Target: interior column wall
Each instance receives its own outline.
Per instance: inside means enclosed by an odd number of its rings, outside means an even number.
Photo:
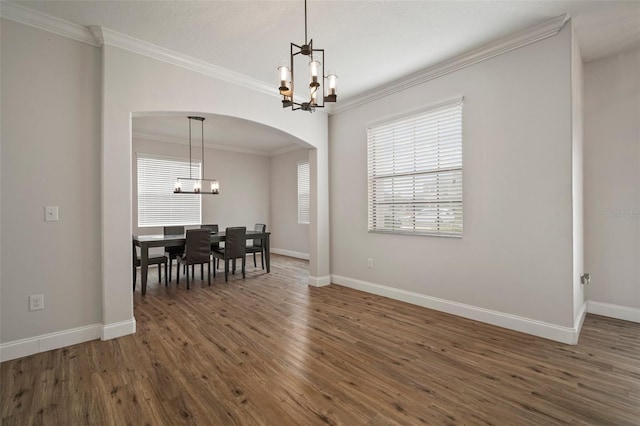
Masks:
[[[329,276],[328,250],[328,209],[327,117],[323,113],[295,115],[295,121],[291,117],[292,112],[281,108],[277,98],[121,49],[110,45],[108,41],[103,47],[103,121],[102,154],[103,262],[103,300],[104,322],[108,324],[123,324],[120,334],[131,332],[134,326],[130,280],[130,253],[121,247],[130,247],[131,231],[131,191],[123,192],[123,188],[131,188],[131,113],[149,111],[188,111],[227,115],[253,121],[279,129],[315,147],[321,160],[312,181],[316,182],[319,200],[314,206],[317,210],[314,232],[325,232],[319,237],[310,261],[310,276]]]

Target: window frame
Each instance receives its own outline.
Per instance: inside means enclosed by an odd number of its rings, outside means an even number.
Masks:
[[[366,125],[367,151],[367,227],[369,233],[427,236],[462,238],[464,229],[463,158],[464,145],[463,124],[463,105],[464,97],[460,96],[423,108],[384,118]],[[420,145],[416,144],[415,127],[418,123],[421,126],[433,126],[438,129],[434,144],[427,142]],[[460,150],[453,153],[459,156],[459,166],[455,155],[453,163],[446,167],[440,166],[449,161],[442,161],[440,152],[452,147]],[[442,136],[440,129],[453,122],[456,137]],[[413,147],[413,154],[406,154],[412,150],[405,146],[397,149],[396,133],[403,134],[402,142]],[[407,166],[401,161],[408,159],[414,168],[413,172],[396,170]],[[398,214],[404,207],[409,217],[404,224]],[[446,118],[440,122],[437,114],[447,114],[450,109],[454,118]],[[382,168],[392,168],[392,172],[382,173],[376,170],[382,161]],[[429,161],[436,161],[437,167],[419,169],[418,166],[425,167]],[[434,149],[438,153],[424,156],[424,150]],[[416,196],[416,190],[422,184],[422,195]],[[413,191],[411,199],[400,199]],[[391,151],[385,157],[381,156],[380,151]],[[420,220],[416,217],[423,212],[426,218]],[[408,140],[405,134],[414,132]],[[436,181],[427,185],[429,179]],[[385,185],[391,189],[384,192]],[[402,160],[396,160],[403,154]],[[440,193],[446,194],[440,199]],[[413,230],[409,223],[413,221]],[[376,144],[375,137],[380,139]],[[380,219],[380,214],[386,217]],[[421,229],[431,227],[436,229]]]

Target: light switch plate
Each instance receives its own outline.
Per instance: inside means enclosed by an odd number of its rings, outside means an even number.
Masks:
[[[58,210],[58,206],[45,206],[45,221],[48,222],[57,222],[59,219]]]

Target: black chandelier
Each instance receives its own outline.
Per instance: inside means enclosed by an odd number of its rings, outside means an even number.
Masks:
[[[179,194],[211,194],[215,195],[219,194],[219,183],[217,180],[213,180],[201,178],[193,178],[192,173],[192,120],[201,121],[202,162],[202,166],[201,175],[204,176],[204,166],[205,162],[204,153],[204,138],[203,123],[205,119],[204,117],[194,116],[189,116],[189,174],[190,174],[189,178],[183,177],[177,178],[174,189],[174,193]],[[189,185],[189,188],[182,188],[183,182]],[[206,184],[209,184],[210,188],[206,190],[202,187]]]
[[[336,102],[337,98],[336,90],[337,78],[336,74],[324,75],[324,49],[317,49],[313,48],[313,40],[308,41],[307,34],[307,1],[305,0],[305,43],[301,46],[294,43],[290,43],[290,66],[282,65],[278,68],[280,79],[280,84],[279,91],[283,98],[282,102],[283,108],[291,107],[294,110],[300,110],[313,112],[317,108],[324,108],[326,102]],[[309,64],[310,80],[309,87],[309,100],[305,102],[296,102],[294,99],[294,60],[298,55],[309,56]],[[322,93],[324,92],[322,104],[318,104],[318,92]],[[321,79],[319,75],[320,70],[322,71]]]

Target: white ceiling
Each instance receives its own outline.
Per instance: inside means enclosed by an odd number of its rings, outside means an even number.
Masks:
[[[584,60],[591,61],[624,51],[640,47],[640,1],[355,1],[308,0],[309,36],[317,47],[325,49],[325,68],[338,74],[338,102],[366,93],[388,82],[433,65],[467,51],[565,13],[572,17]],[[240,73],[272,85],[277,90],[277,67],[283,59],[288,58],[290,42],[304,43],[304,4],[302,0],[272,1],[57,1],[23,1],[11,2],[84,26],[101,26],[133,37]],[[250,129],[255,145],[263,141],[277,149],[283,142],[267,131],[262,139],[259,129]],[[230,131],[212,143],[225,145],[240,136]],[[160,124],[143,120],[146,131],[151,131]],[[180,130],[167,128],[167,134],[177,134],[185,130]],[[205,129],[205,137],[216,134]]]

